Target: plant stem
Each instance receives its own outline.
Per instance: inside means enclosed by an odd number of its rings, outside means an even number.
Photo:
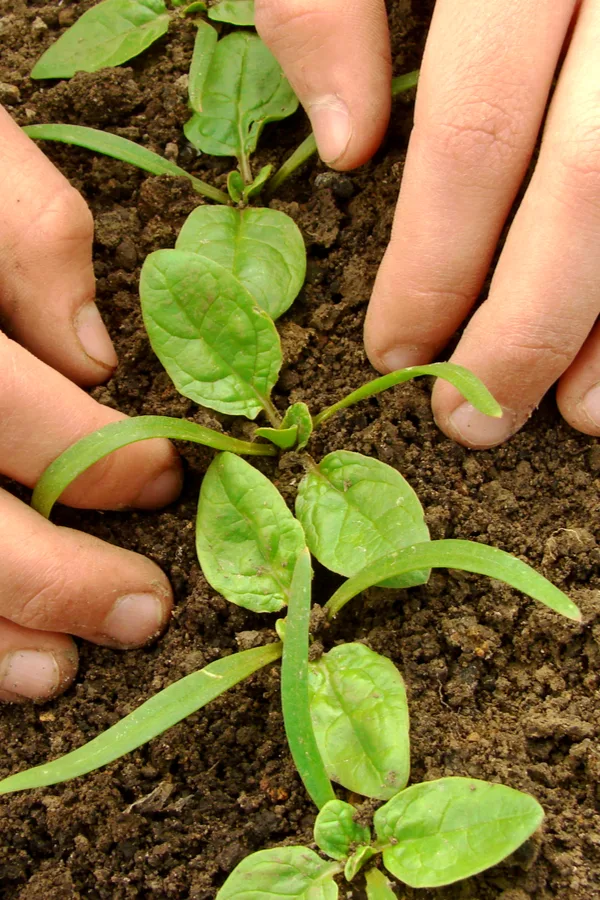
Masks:
[[[243,150],[238,158],[240,168],[240,172],[246,186],[252,184],[253,178],[252,172],[248,156]]]
[[[266,191],[266,196],[272,196],[282,184],[288,178],[316,152],[317,148],[316,141],[312,131],[308,136],[296,149],[292,154],[281,166],[268,183]],[[420,72],[417,70],[397,77],[392,80],[391,92],[393,97],[407,91],[416,86]]]
[[[274,429],[279,429],[282,423],[282,418],[271,400],[267,397],[261,397],[260,399],[263,406],[264,410],[271,425]]]
[[[168,417],[156,416],[141,416],[111,423],[76,442],[51,463],[37,482],[31,502],[34,509],[46,517],[50,515],[53,505],[72,481],[94,464],[112,452],[133,443],[157,437],[190,441],[217,449],[247,455],[272,456],[277,454],[277,449],[272,445],[241,441],[192,422]]]
[[[328,802],[336,798],[323,764],[314,734],[310,712],[308,680],[309,623],[311,599],[311,561],[309,552],[306,548],[299,554],[295,567],[291,585],[282,659],[281,686],[282,705],[285,729],[292,757],[306,789],[314,803],[320,809]]]

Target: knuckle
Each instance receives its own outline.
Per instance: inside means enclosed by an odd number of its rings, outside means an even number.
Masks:
[[[19,604],[18,615],[12,616],[21,626],[33,629],[46,630],[51,622],[53,628],[60,628],[63,613],[68,607],[68,585],[63,566],[58,565],[56,561],[42,557],[37,559],[36,572],[29,580],[24,581],[19,592]]]
[[[557,182],[559,194],[566,203],[574,202],[578,204],[591,205],[600,213],[600,117],[594,121],[578,123],[576,131],[555,144],[554,155],[557,162],[558,181]]]
[[[78,242],[91,242],[93,238],[93,219],[90,211],[82,197],[76,190],[67,183],[43,201],[32,221],[30,233],[37,242],[42,241],[48,244],[69,245]]]
[[[278,2],[268,2],[264,0],[256,5],[256,26],[263,39],[276,54],[301,58],[308,56],[319,51],[323,44],[323,32],[330,33],[323,26],[324,18],[328,16],[327,9],[308,0],[278,0]]]
[[[538,371],[545,371],[557,378],[569,366],[581,341],[579,334],[570,333],[568,323],[560,322],[554,325],[550,319],[542,323],[516,324],[507,330],[509,336],[503,352],[506,360],[512,360],[515,365],[525,363]]]

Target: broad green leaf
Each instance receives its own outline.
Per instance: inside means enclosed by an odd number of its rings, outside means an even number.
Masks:
[[[371,837],[369,828],[358,824],[353,820],[357,812],[355,807],[339,799],[335,799],[327,803],[320,811],[316,819],[314,829],[314,839],[319,849],[332,858],[338,860],[342,860],[349,856],[351,845],[358,843],[370,842]]]
[[[278,334],[269,316],[257,307],[242,284],[224,268],[209,258],[176,250],[161,250],[148,255],[142,268],[140,290],[144,322],[153,348],[180,393],[198,403],[224,413],[242,415],[252,419],[262,410],[271,408],[269,396],[276,381],[282,358]]]
[[[295,563],[299,553],[305,545],[302,528],[292,515],[278,491],[264,475],[236,455],[226,452],[217,456],[210,465],[202,482],[197,513],[196,538],[198,557],[205,576],[211,585],[231,602],[257,612],[271,612],[279,610],[288,603]]]
[[[156,175],[167,175],[186,178],[197,192],[219,203],[228,204],[229,200],[225,193],[190,174],[170,161],[134,142],[108,132],[82,126],[54,124],[25,126],[22,130],[33,140],[52,140],[89,149],[135,166]]]
[[[306,252],[302,235],[292,219],[280,211],[268,209],[238,209],[203,206],[194,210],[183,225],[176,244],[176,249],[196,253],[207,257],[222,265],[236,277],[252,296],[257,304],[275,320],[288,309],[299,292],[304,280],[306,268]]]
[[[140,441],[156,438],[190,441],[221,450],[229,450],[235,453],[257,456],[275,455],[275,449],[265,444],[244,442],[187,420],[160,416],[140,416],[110,423],[82,438],[68,448],[48,466],[36,484],[31,501],[32,507],[43,516],[49,517],[54,504],[70,484],[81,474],[97,462],[118,449]]]
[[[258,428],[254,431],[255,436],[265,438],[278,447],[283,450],[288,450],[294,447],[297,443],[298,427],[294,425],[288,428],[278,428],[262,427]]]
[[[216,30],[204,20],[198,20],[193,54],[189,72],[189,78],[188,91],[191,108],[197,112],[202,112],[202,95],[206,79],[217,43],[218,37]]]
[[[327,456],[315,467],[311,468],[300,484],[296,502],[296,514],[303,526],[311,553],[327,568],[342,575],[351,576],[393,551],[412,544],[428,540],[429,534],[417,496],[402,476],[393,468],[375,459],[351,451],[335,451]],[[387,580],[380,586],[403,588],[427,582],[430,571],[424,570]]]
[[[362,868],[377,852],[372,846],[364,845],[357,848],[355,852],[347,859],[344,869],[344,875],[347,881],[351,882],[356,875]]]
[[[385,867],[397,878],[413,888],[439,887],[469,877],[497,864],[520,846],[540,825],[544,816],[542,808],[533,797],[505,786],[468,778],[451,777],[411,786],[375,812],[374,825],[379,842],[387,844],[382,853]]]
[[[504,582],[570,619],[581,621],[582,617],[578,607],[561,591],[539,573],[522,561],[499,549],[474,542],[458,540],[442,540],[414,545],[395,552],[377,561],[346,581],[332,596],[325,607],[330,618],[334,617],[346,603],[362,591],[386,579],[426,567],[457,569],[485,575]]]
[[[310,665],[311,714],[316,738],[329,777],[350,790],[372,798],[387,799],[403,788],[408,779],[410,767],[409,722],[406,694],[402,678],[392,662],[357,642],[336,647]]]
[[[104,67],[116,66],[136,56],[167,32],[169,25],[169,15],[163,0],[104,0],[83,14],[43,55],[33,68],[31,75],[33,79],[54,78],[69,78],[78,71],[95,72]]]
[[[366,873],[366,884],[367,900],[396,900],[396,895],[390,886],[388,881],[384,874],[377,869],[373,868]]]
[[[208,17],[213,20],[225,22],[240,26],[254,26],[254,0],[218,0],[209,8]]]
[[[236,170],[229,173],[227,179],[227,187],[229,195],[233,203],[237,204],[242,200],[244,191],[244,182],[240,173]]]
[[[282,644],[276,643],[238,653],[218,660],[170,685],[148,700],[116,724],[83,746],[54,761],[13,775],[0,782],[0,794],[54,784],[94,771],[139,747],[193,713],[259,669],[281,656]]]
[[[235,32],[218,41],[199,101],[203,112],[195,112],[184,128],[186,137],[199,150],[207,154],[232,156],[245,160],[255,149],[265,123],[282,119],[292,114],[297,108],[298,102],[278,63],[258,36],[244,32]]]
[[[298,430],[297,443],[297,449],[300,450],[305,448],[311,436],[313,428],[312,418],[307,405],[302,402],[296,402],[289,407],[285,414],[283,422],[283,427],[288,427],[296,425]]]
[[[258,174],[251,183],[244,189],[243,196],[246,201],[259,196],[264,186],[270,177],[273,169],[273,164],[267,164],[261,168]]]
[[[338,888],[333,879],[340,869],[337,864],[324,861],[310,849],[298,846],[291,846],[260,851],[245,858],[234,870],[216,896],[216,900],[274,900],[278,898],[289,898],[289,900],[338,900]]]

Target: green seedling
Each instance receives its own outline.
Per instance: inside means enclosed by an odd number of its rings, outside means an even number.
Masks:
[[[498,417],[502,410],[478,378],[458,365],[441,363],[409,368],[378,378],[315,414],[301,401],[280,412],[271,397],[283,359],[275,321],[290,307],[304,280],[307,253],[295,223],[279,211],[248,206],[266,183],[270,192],[315,148],[311,137],[269,182],[270,169],[253,178],[249,161],[264,123],[296,107],[286,81],[255,34],[234,32],[219,40],[212,26],[200,18],[190,77],[191,118],[185,133],[202,151],[236,156],[240,170],[229,174],[227,195],[195,179],[194,187],[223,206],[200,206],[187,218],[174,249],[153,252],[143,264],[140,287],[142,310],[151,345],[181,394],[217,412],[262,420],[248,442],[185,420],[151,416],[114,423],[75,443],[48,467],[35,488],[32,505],[47,518],[64,490],[86,469],[113,451],[134,442],[160,436],[193,441],[220,451],[205,473],[198,504],[196,538],[198,558],[207,581],[230,602],[258,613],[281,613],[274,626],[281,640],[221,659],[169,686],[101,735],[63,757],[0,781],[0,793],[54,784],[94,771],[140,746],[281,656],[281,695],[286,734],[295,765],[318,810],[314,842],[329,861],[307,847],[287,847],[262,851],[241,862],[218,894],[219,898],[282,896],[327,900],[338,896],[337,877],[351,882],[364,868],[368,898],[386,900],[394,894],[376,862],[380,857],[389,874],[415,888],[444,885],[479,872],[506,857],[538,827],[544,814],[535,800],[510,788],[463,778],[448,778],[407,787],[410,769],[409,722],[404,681],[392,662],[358,642],[337,646],[310,662],[311,556],[346,579],[323,606],[329,621],[357,594],[373,586],[395,589],[424,584],[435,566],[462,569],[502,580],[571,619],[580,620],[579,610],[567,596],[521,561],[486,545],[459,541],[430,541],[419,499],[400,473],[378,460],[341,449],[318,461],[309,453],[312,432],[345,409],[418,376],[446,378],[479,412]],[[83,68],[76,48],[87,47],[91,66],[114,64],[138,52],[167,27],[169,16],[160,0],[106,0],[88,12],[38,63],[37,77],[58,77],[61,54],[76,68]],[[115,136],[71,126],[36,126],[30,134],[78,143],[164,174],[182,174],[159,156]],[[305,465],[294,516],[273,484],[241,455],[271,457],[292,449]],[[370,828],[355,821],[356,809],[335,795],[332,783],[381,803]],[[224,0],[209,6],[208,16],[247,25],[251,5],[244,0]],[[185,15],[204,11],[204,3],[180,4]]]

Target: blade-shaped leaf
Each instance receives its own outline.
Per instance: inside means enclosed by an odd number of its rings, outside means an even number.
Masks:
[[[262,437],[268,440],[273,444],[283,450],[288,450],[294,447],[297,443],[298,427],[294,425],[288,428],[279,428],[261,427],[256,429],[254,433],[256,437]]]
[[[350,853],[351,844],[370,842],[371,837],[369,828],[360,825],[353,820],[357,812],[356,808],[342,800],[336,799],[327,803],[320,811],[316,819],[314,829],[314,839],[319,849],[332,858],[338,860],[344,860]]]
[[[208,17],[213,20],[225,22],[240,26],[254,26],[254,0],[218,0],[209,8]]]
[[[302,402],[296,402],[289,407],[285,414],[283,422],[283,427],[297,426],[297,449],[300,450],[305,448],[311,436],[313,428],[312,418],[308,406]]]
[[[298,102],[278,63],[258,36],[244,32],[235,32],[218,41],[199,101],[203,112],[195,112],[184,128],[186,137],[197,149],[208,154],[232,156],[242,159],[254,151],[265,123],[282,119],[292,114],[297,108]]]
[[[202,104],[201,100],[205,82],[217,43],[218,37],[216,30],[204,20],[198,20],[193,54],[189,72],[188,94],[192,109],[197,112],[202,112]]]
[[[291,846],[260,851],[245,858],[233,871],[217,894],[216,900],[264,900],[280,898],[289,898],[289,900],[337,900],[338,888],[333,879],[339,868],[337,864],[324,861],[310,849],[298,846]]]
[[[355,851],[346,861],[344,869],[344,876],[349,883],[362,868],[377,852],[371,845],[363,845],[358,847]]]
[[[203,480],[199,499],[196,532],[196,542],[199,561],[209,583],[232,603],[259,612],[277,611],[287,604],[296,560],[305,543],[302,528],[292,515],[278,491],[264,475],[234,454],[222,453],[213,460]]]
[[[351,576],[393,551],[412,544],[428,540],[429,534],[417,496],[402,476],[393,468],[377,460],[349,451],[335,451],[327,456],[305,476],[300,485],[296,502],[296,514],[303,526],[311,553],[327,568],[342,575]],[[426,582],[430,571],[424,570],[387,580],[381,585],[388,587],[407,587]]]
[[[382,872],[373,868],[366,873],[366,884],[367,900],[396,900],[396,895],[390,886],[388,880]]]
[[[83,746],[54,761],[13,775],[0,782],[0,794],[59,783],[95,770],[117,759],[142,745],[199,709],[254,672],[281,656],[282,644],[276,643],[235,654],[218,660],[170,685],[148,700],[116,724]]]
[[[31,77],[36,79],[49,78],[69,78],[78,71],[95,72],[104,67],[116,66],[136,56],[167,32],[169,25],[169,15],[163,0],[104,0],[83,14],[43,55],[33,68]]]
[[[304,281],[306,266],[306,252],[302,235],[292,219],[280,211],[268,209],[238,209],[203,206],[196,209],[189,215],[179,235],[176,245],[176,249],[200,254],[217,262],[233,274],[249,292],[259,306],[275,320],[288,309],[297,295]]]
[[[386,867],[396,878],[415,888],[438,887],[472,876],[498,863],[519,847],[541,824],[544,814],[540,805],[533,797],[505,786],[467,778],[451,777],[414,785],[399,794],[375,813],[374,825],[379,841],[388,845],[383,851],[383,860]]]
[[[409,723],[406,694],[402,678],[392,662],[357,642],[336,647],[310,665],[311,713],[316,739],[329,777],[352,791],[373,798],[388,799],[407,784],[410,768]]]
[[[244,415],[253,420],[260,410],[270,408],[269,394],[276,381],[282,358],[279,337],[271,319],[253,303],[252,298],[238,280],[217,263],[205,257],[177,250],[162,250],[148,255],[142,268],[140,291],[144,321],[153,348],[181,394],[203,405],[224,413]]]

